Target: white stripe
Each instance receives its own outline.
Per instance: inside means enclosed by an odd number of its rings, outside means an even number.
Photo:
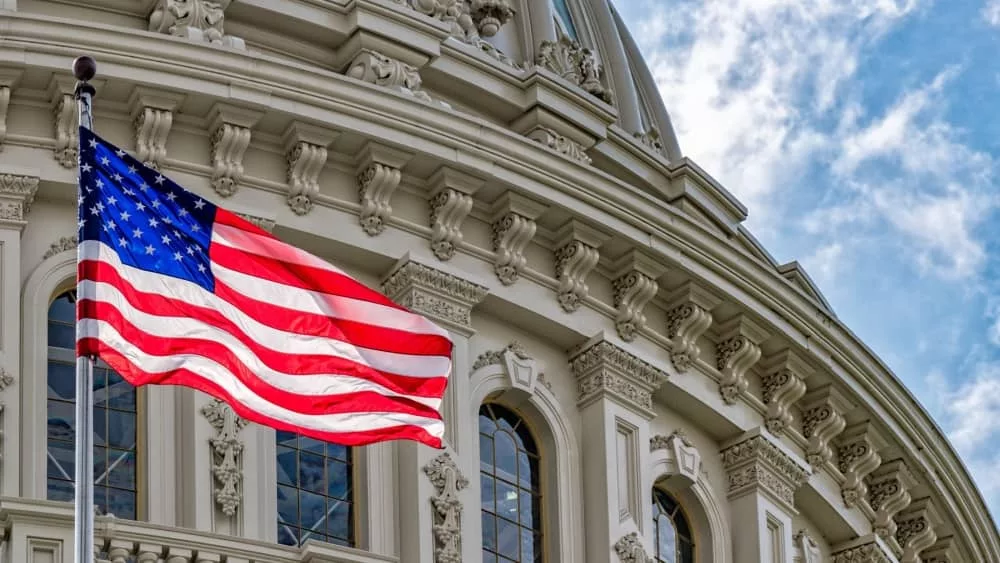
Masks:
[[[281,305],[293,309],[347,319],[374,319],[369,323],[406,330],[415,333],[448,336],[446,331],[424,317],[408,311],[364,300],[290,287],[283,284],[220,266],[213,262],[212,269],[215,274],[245,295],[268,302],[276,291],[282,293]],[[228,247],[235,250],[293,264],[308,266],[333,272],[354,280],[354,278],[318,258],[278,241],[222,224],[215,224],[213,228],[211,243]],[[243,281],[231,280],[233,276],[241,276]]]
[[[203,356],[190,354],[177,354],[169,356],[155,356],[147,354],[134,346],[118,333],[109,323],[92,319],[81,319],[82,333],[88,337],[94,337],[121,354],[132,363],[148,373],[164,373],[179,369],[185,369],[222,388],[235,400],[251,410],[273,419],[299,427],[326,432],[358,432],[388,428],[403,425],[411,425],[421,427],[434,437],[442,437],[444,428],[442,421],[434,419],[401,413],[377,412],[354,412],[335,414],[311,415],[294,412],[272,403],[255,394],[223,366]]]
[[[117,288],[110,284],[83,280],[79,285],[86,295],[94,295],[97,301],[112,305],[130,322],[140,330],[160,338],[186,338],[203,340],[220,344],[230,351],[253,375],[274,388],[295,394],[318,396],[334,395],[364,391],[373,391],[385,396],[406,398],[438,410],[441,399],[413,396],[396,392],[374,382],[348,375],[331,373],[302,375],[289,374],[269,367],[251,350],[230,333],[206,323],[186,317],[152,315],[134,308]],[[294,350],[274,351],[281,354],[307,354],[316,353],[315,348],[323,348],[312,342],[319,340],[295,335],[287,340],[274,340]]]
[[[291,332],[274,329],[255,320],[241,310],[195,283],[149,272],[123,264],[115,251],[98,241],[84,241],[80,246],[81,259],[100,261],[112,267],[138,290],[180,300],[194,305],[213,309],[238,326],[247,334],[259,342],[282,342],[289,338],[293,346],[301,336]],[[382,372],[414,377],[439,377],[448,375],[451,368],[451,359],[441,356],[425,356],[402,354],[364,348],[334,339],[311,337],[310,343],[313,353],[333,356],[356,362]],[[268,302],[283,302],[284,294],[272,295]],[[88,296],[85,291],[80,296]]]

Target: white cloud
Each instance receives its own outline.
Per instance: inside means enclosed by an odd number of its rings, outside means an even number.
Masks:
[[[989,25],[1000,27],[1000,0],[988,0],[985,4],[982,11],[982,16]]]
[[[834,283],[837,274],[841,267],[842,258],[844,253],[844,244],[840,242],[835,242],[818,248],[815,253],[803,260],[804,267],[817,284],[821,286]]]

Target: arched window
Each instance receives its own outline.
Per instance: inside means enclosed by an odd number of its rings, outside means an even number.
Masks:
[[[119,518],[135,520],[138,516],[138,405],[138,391],[103,362],[99,360],[94,368],[94,503],[102,513],[110,513]],[[76,361],[75,292],[66,292],[59,295],[48,309],[47,417],[47,499],[65,501],[74,501],[75,457],[75,439]]]
[[[540,458],[535,439],[521,417],[508,408],[492,403],[482,404],[479,411],[480,451],[481,468],[480,479],[482,505],[483,563],[531,563],[543,561],[540,478]]]
[[[555,20],[556,29],[560,32],[568,36],[573,39],[578,39],[577,32],[566,0],[552,0],[552,4]]]
[[[325,442],[288,432],[276,431],[277,507],[278,542],[282,544],[298,546],[311,539],[350,547],[354,546],[353,454],[350,447]]]
[[[653,515],[655,534],[655,548],[656,560],[661,563],[694,563],[694,546],[688,521],[679,503],[669,494],[658,488],[653,488]]]

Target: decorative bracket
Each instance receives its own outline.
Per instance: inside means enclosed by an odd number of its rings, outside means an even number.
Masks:
[[[951,535],[940,539],[933,545],[922,552],[921,556],[923,563],[959,563],[963,561]]]
[[[614,549],[621,563],[655,563],[656,560],[648,555],[639,537],[637,532],[633,531],[620,538],[614,545]]]
[[[373,142],[368,142],[359,154],[357,174],[360,204],[359,221],[366,234],[376,236],[383,231],[392,211],[390,200],[402,177],[401,169],[413,155]]]
[[[574,160],[582,162],[585,164],[591,164],[592,160],[581,144],[561,134],[551,128],[543,126],[537,126],[528,133],[527,137],[538,142],[551,149]]]
[[[878,450],[886,445],[886,441],[876,431],[870,422],[865,421],[847,428],[838,439],[838,468],[844,476],[844,481],[841,486],[842,497],[846,507],[864,506],[869,508],[867,498],[868,488],[866,481],[869,475],[879,467],[881,460]]]
[[[326,163],[328,154],[327,148],[336,138],[337,134],[324,129],[300,122],[294,120],[283,135],[287,164],[287,203],[296,215],[305,215],[311,211],[319,192],[319,177]]]
[[[448,328],[470,335],[474,332],[471,323],[471,310],[486,297],[488,290],[483,286],[412,260],[406,254],[390,272],[382,284],[383,293],[395,302],[414,311],[425,315]]]
[[[473,194],[483,185],[484,181],[453,169],[443,166],[435,172],[427,182],[431,186],[430,197],[430,208],[431,248],[436,257],[443,261],[450,260],[454,255],[456,248],[461,242],[463,238],[461,227],[473,206]]]
[[[345,74],[350,77],[381,87],[390,89],[428,103],[433,103],[432,98],[422,88],[422,80],[416,67],[373,50],[365,48],[358,53],[350,64]],[[439,101],[444,107],[449,105]]]
[[[38,189],[39,177],[10,174],[0,174],[0,227],[13,227],[19,230],[26,224],[26,218]]]
[[[432,526],[436,542],[434,551],[435,563],[457,563],[461,561],[461,522],[462,504],[458,493],[469,486],[469,481],[462,475],[457,465],[447,452],[439,455],[426,465],[423,470],[435,488],[435,496],[430,499],[434,510],[434,520]]]
[[[223,197],[231,197],[236,191],[244,173],[243,162],[244,154],[251,140],[251,130],[263,115],[262,112],[235,107],[227,104],[217,103],[209,113],[209,125],[212,165],[211,184],[216,193]]]
[[[19,69],[8,68],[0,69],[0,150],[3,150],[3,144],[6,138],[7,130],[7,120],[11,96],[20,79],[23,71]]]
[[[721,396],[726,404],[735,404],[746,391],[749,385],[746,375],[761,356],[760,344],[769,336],[767,331],[745,314],[739,314],[719,327],[719,340],[717,346],[717,359],[716,366],[721,375],[719,383]]]
[[[701,469],[701,459],[700,452],[688,438],[682,430],[678,429],[668,436],[658,435],[653,436],[650,441],[650,451],[665,450],[672,454],[677,473],[670,476],[672,480],[677,479],[689,486],[697,482]]]
[[[182,95],[156,91],[143,87],[137,87],[133,92],[129,102],[136,136],[136,158],[149,167],[158,171],[166,156],[166,144],[172,125],[173,113],[180,104],[183,99]]]
[[[804,396],[801,402],[802,408],[803,436],[808,439],[807,452],[807,461],[817,469],[833,459],[834,452],[830,442],[846,428],[845,414],[854,407],[846,397],[830,384],[826,384]]]
[[[763,363],[763,373],[761,377],[763,390],[763,400],[767,407],[766,420],[765,425],[771,434],[780,435],[790,425],[793,419],[790,411],[793,404],[801,398],[808,390],[804,381],[814,370],[797,354],[787,349],[768,358]]]
[[[902,551],[899,559],[900,563],[921,563],[921,553],[926,549],[934,545],[937,540],[935,529],[941,525],[942,520],[929,498],[925,497],[914,501],[904,510],[895,517],[897,528],[895,534],[896,540]]]
[[[527,262],[523,252],[536,232],[536,219],[547,209],[544,205],[512,191],[507,191],[492,205],[492,243],[495,254],[494,271],[503,285],[514,285]]]
[[[868,486],[868,501],[875,514],[873,525],[873,531],[892,547],[894,551],[900,551],[895,537],[897,526],[894,520],[895,515],[910,504],[911,498],[910,491],[916,485],[916,481],[911,475],[902,460],[893,460],[882,465],[870,476]]]
[[[572,312],[578,309],[582,301],[587,298],[589,291],[587,278],[600,259],[599,249],[610,236],[575,219],[571,219],[555,234],[555,271],[559,284],[557,289],[558,301],[565,312]]]
[[[245,43],[242,39],[224,34],[224,12],[234,0],[159,0],[150,14],[148,30],[178,37],[183,37],[194,41],[211,43],[245,50]]]
[[[598,63],[594,54],[590,49],[583,47],[576,41],[564,35],[559,40],[555,41],[546,40],[541,43],[536,60],[536,64],[548,69],[606,103],[613,104],[613,92],[606,84],[606,79],[603,67]]]
[[[692,281],[688,281],[672,292],[668,299],[667,326],[667,336],[671,341],[670,359],[675,369],[680,373],[687,371],[699,357],[701,351],[697,341],[709,328],[713,321],[711,310],[721,303],[720,299]]]
[[[75,168],[78,163],[78,147],[79,143],[78,122],[78,104],[74,96],[75,86],[75,80],[70,77],[55,75],[49,83],[48,90],[54,121],[54,142],[53,153],[54,157],[60,165],[66,168]]]
[[[666,272],[666,267],[659,263],[656,259],[641,251],[633,248],[615,263],[613,278],[613,300],[616,311],[616,329],[620,337],[627,342],[633,341],[645,327],[646,321],[644,310],[649,301],[657,294],[659,286],[656,280]]]
[[[776,440],[758,428],[745,434],[722,449],[721,453],[723,465],[728,474],[730,499],[736,498],[758,491],[766,492],[793,514],[797,512],[794,505],[794,494],[807,480],[810,472],[807,466]]]
[[[579,394],[577,404],[581,410],[600,398],[611,398],[648,419],[652,419],[655,414],[652,409],[652,394],[669,378],[666,373],[607,340],[602,332],[570,354],[570,369],[578,383]]]
[[[249,422],[237,416],[226,403],[218,399],[214,399],[200,410],[215,430],[216,434],[210,441],[214,453],[212,470],[218,485],[215,494],[215,499],[226,516],[234,516],[242,498],[242,456],[243,444],[239,437],[239,433]]]

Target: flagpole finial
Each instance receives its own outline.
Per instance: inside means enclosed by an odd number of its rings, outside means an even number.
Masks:
[[[95,59],[89,56],[80,56],[75,59],[73,63],[73,74],[80,82],[86,82],[90,80],[96,75],[97,65]]]

